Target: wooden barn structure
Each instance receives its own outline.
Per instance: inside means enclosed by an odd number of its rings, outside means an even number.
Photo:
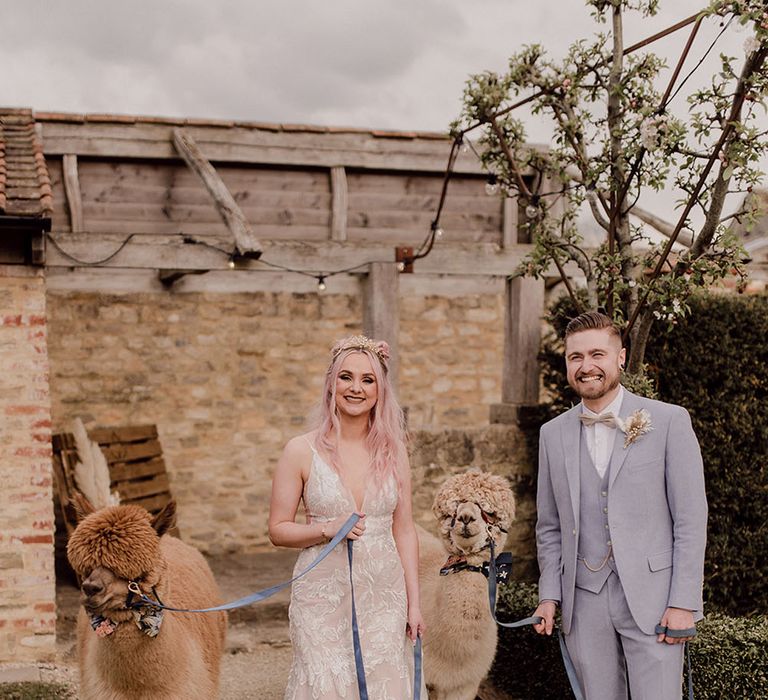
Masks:
[[[442,134],[127,116],[36,113],[28,109],[0,109],[0,337],[2,442],[9,455],[0,472],[8,487],[0,495],[0,603],[13,612],[0,625],[0,662],[48,661],[54,654],[55,608],[52,434],[68,432],[70,419],[81,416],[89,429],[155,425],[168,467],[168,484],[180,505],[180,530],[195,546],[212,553],[264,545],[271,470],[287,437],[298,432],[321,381],[330,340],[360,331],[389,340],[399,361],[399,392],[415,434],[415,502],[427,523],[433,490],[446,474],[473,465],[499,470],[522,484],[519,541],[530,549],[532,472],[515,425],[519,407],[538,403],[538,353],[545,282],[511,276],[530,247],[523,209],[516,200],[486,193],[486,178],[472,152],[459,154],[439,222],[442,234],[428,255],[407,266],[430,232],[440,200],[451,141]]]
[[[82,277],[84,267],[73,260],[99,261],[96,270],[149,271],[168,287],[187,275],[216,272],[229,273],[234,259],[237,271],[258,271],[262,279],[229,275],[229,289],[275,288],[277,270],[281,289],[307,289],[307,278],[290,280],[282,268],[318,272],[350,270],[346,282],[362,282],[364,327],[370,334],[388,338],[397,347],[400,275],[396,263],[396,248],[415,250],[424,241],[437,208],[451,142],[444,134],[382,131],[288,125],[97,115],[38,114],[36,118],[56,203],[52,223],[52,238],[60,245],[47,245],[44,263],[51,277]],[[437,278],[448,284],[462,283],[471,293],[473,282],[510,277],[530,247],[523,208],[517,200],[485,194],[486,178],[474,153],[464,153],[455,166],[440,224],[443,234],[433,251],[415,265],[422,287]],[[515,365],[504,372],[501,403],[516,405],[538,402],[537,352],[544,285],[539,281],[516,278],[507,283],[506,355]],[[220,278],[210,285],[221,291],[227,287]],[[331,287],[337,281],[329,275],[321,281]]]

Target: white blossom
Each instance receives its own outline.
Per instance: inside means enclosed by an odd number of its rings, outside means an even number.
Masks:
[[[760,41],[754,35],[746,38],[743,47],[746,55],[750,55],[755,51],[760,48]]]

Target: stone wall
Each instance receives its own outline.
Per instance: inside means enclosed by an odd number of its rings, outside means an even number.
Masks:
[[[171,490],[179,502],[181,536],[207,552],[217,553],[267,545],[266,525],[272,472],[286,439],[305,429],[305,417],[318,398],[332,340],[360,331],[361,301],[355,294],[245,293],[111,293],[48,291],[53,427],[62,431],[73,417],[81,416],[88,427],[151,423],[157,424],[171,480]],[[470,294],[456,297],[413,295],[401,298],[400,344],[401,352],[400,398],[408,410],[410,428],[424,435],[442,435],[445,430],[470,430],[477,454],[468,462],[465,454],[441,449],[427,460],[417,446],[413,461],[425,472],[416,479],[418,508],[427,514],[438,475],[476,462],[506,473],[505,459],[487,457],[483,429],[488,430],[489,405],[499,401],[502,339],[502,296]]]
[[[44,280],[42,275],[18,266],[0,268],[0,412],[2,419],[0,430],[0,446],[3,454],[0,471],[3,487],[0,491],[0,662],[35,662],[52,660],[55,652],[55,596],[51,459],[51,418],[48,388],[48,368]]]

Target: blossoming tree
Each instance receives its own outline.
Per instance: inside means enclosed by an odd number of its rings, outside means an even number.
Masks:
[[[764,0],[716,0],[691,22],[691,35],[665,91],[661,92],[664,62],[652,53],[624,45],[623,26],[626,12],[654,15],[660,0],[586,0],[596,21],[609,28],[591,41],[576,41],[561,62],[550,59],[540,45],[529,46],[512,56],[506,74],[487,72],[471,77],[465,91],[462,115],[453,126],[457,138],[479,128],[482,161],[494,182],[523,200],[534,246],[518,273],[540,277],[547,269],[557,268],[577,308],[603,306],[624,328],[630,346],[627,373],[641,379],[646,344],[654,322],[672,323],[687,310],[686,300],[696,288],[710,285],[730,274],[745,282],[744,252],[729,228],[733,217],[754,217],[757,212],[743,211],[724,216],[727,197],[742,197],[760,180],[759,161],[768,151],[765,98],[768,94],[768,12]],[[683,82],[681,69],[701,23],[715,21],[726,30],[736,23],[749,27],[741,59],[721,56],[721,67],[708,86],[691,94],[687,105],[674,99]],[[527,102],[533,114],[552,119],[552,147],[545,152],[527,146],[524,126],[513,110]],[[637,205],[644,191],[673,189],[679,194],[673,224]],[[597,249],[586,249],[577,227],[577,213],[584,204],[606,236]],[[654,244],[631,214],[664,234],[664,244]],[[586,281],[586,291],[578,292],[566,271],[575,264]],[[548,196],[540,186],[548,180],[562,183],[562,189]]]

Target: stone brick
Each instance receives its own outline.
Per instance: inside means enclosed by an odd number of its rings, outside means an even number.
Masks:
[[[53,578],[53,528],[50,431],[52,425],[50,410],[44,280],[42,276],[13,277],[7,274],[2,278],[3,292],[0,297],[0,413],[3,417],[2,441],[4,457],[0,465],[0,475],[3,485],[0,494],[0,603],[3,621],[0,637],[0,663],[52,660],[55,637],[55,594]]]

